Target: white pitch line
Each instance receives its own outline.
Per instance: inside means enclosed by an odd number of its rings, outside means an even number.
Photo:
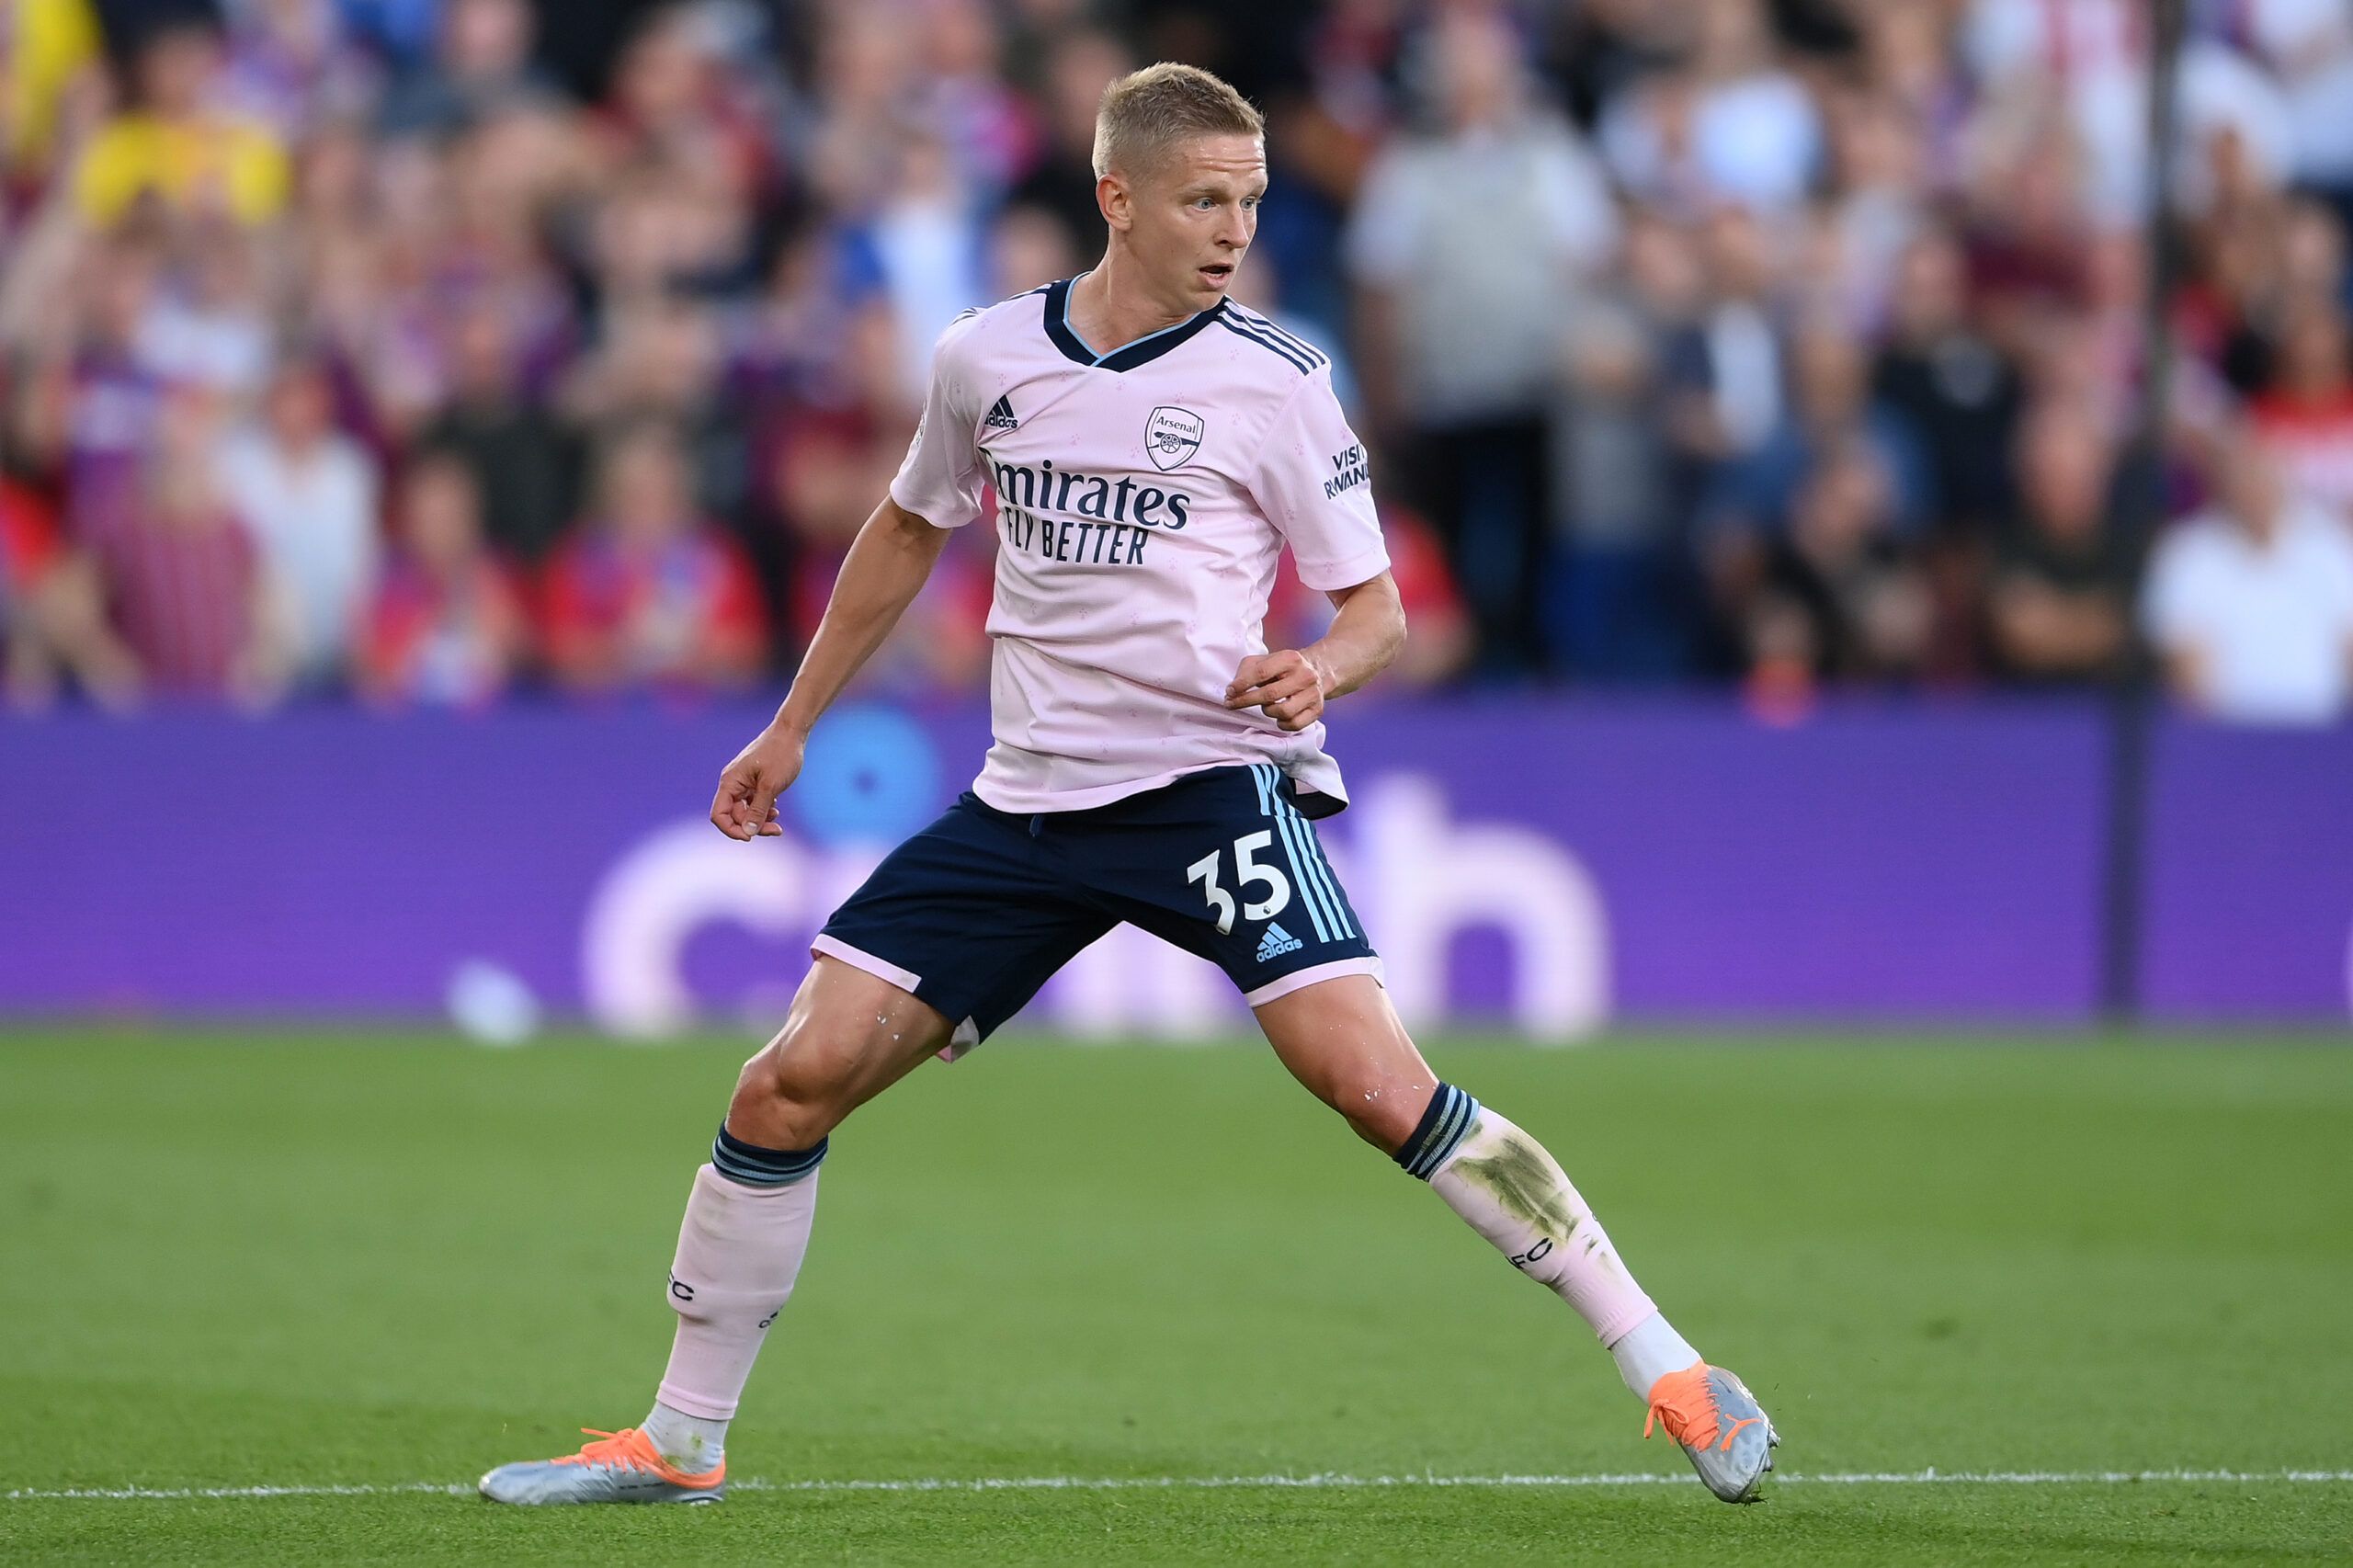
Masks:
[[[767,1481],[752,1477],[729,1483],[732,1490],[784,1493],[980,1493],[1002,1491],[1464,1488],[1574,1489],[1697,1484],[1689,1474],[1631,1472],[1552,1475],[1356,1475],[1344,1473],[1133,1477],[1063,1476]],[[1932,1468],[1910,1471],[1856,1471],[1776,1475],[1774,1484],[2069,1486],[2160,1483],[2353,1483],[2353,1470],[2279,1470],[2176,1469],[2134,1471],[1946,1471]],[[415,1482],[401,1483],[303,1484],[172,1488],[156,1487],[17,1489],[0,1494],[0,1501],[91,1500],[230,1500],[410,1494],[468,1495],[476,1489],[468,1483]]]

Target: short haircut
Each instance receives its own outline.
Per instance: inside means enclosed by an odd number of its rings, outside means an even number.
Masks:
[[[1132,176],[1150,171],[1180,140],[1205,135],[1244,135],[1264,139],[1263,117],[1240,93],[1214,74],[1192,66],[1163,62],[1119,78],[1107,88],[1098,111],[1092,165],[1098,179],[1115,169]]]

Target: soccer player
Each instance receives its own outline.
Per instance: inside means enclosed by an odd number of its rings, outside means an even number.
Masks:
[[[696,1173],[666,1291],[679,1322],[665,1375],[643,1426],[602,1435],[572,1456],[503,1466],[482,1478],[484,1495],[510,1503],[708,1502],[722,1494],[724,1437],[762,1341],[790,1297],[809,1238],[828,1137],[855,1108],[936,1054],[957,1055],[983,1040],[1075,954],[1123,920],[1220,964],[1242,993],[1280,1061],[1308,1088],[1582,1318],[1719,1498],[1753,1501],[1770,1465],[1775,1430],[1740,1379],[1702,1360],[1637,1285],[1586,1202],[1536,1138],[1431,1072],[1390,1006],[1374,952],[1313,826],[1347,802],[1339,770],[1322,748],[1325,703],[1363,685],[1396,657],[1406,631],[1370,498],[1366,457],[1336,401],[1323,354],[1225,297],[1267,187],[1262,120],[1244,98],[1206,72],[1160,63],[1113,83],[1101,103],[1094,159],[1109,244],[1095,270],[959,318],[940,337],[926,408],[903,469],[848,553],[818,631],[779,713],[722,772],[710,818],[735,840],[780,834],[774,803],[801,770],[806,736],[919,591],[949,533],[981,517],[984,483],[996,493],[993,745],[971,793],[891,855],[824,926],[782,1030],[745,1066],[708,1162]],[[1278,553],[1288,544],[1302,581],[1338,607],[1328,632],[1306,648],[1267,651],[1261,631]]]

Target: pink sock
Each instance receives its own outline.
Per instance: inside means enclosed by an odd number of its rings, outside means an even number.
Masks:
[[[708,1164],[698,1170],[684,1218],[667,1293],[679,1320],[668,1367],[656,1396],[661,1403],[691,1415],[719,1422],[732,1418],[768,1328],[790,1297],[807,1246],[813,1218],[818,1172],[785,1187],[754,1187],[731,1181]]]
[[[1472,1125],[1427,1179],[1451,1208],[1526,1274],[1552,1289],[1591,1326],[1606,1347],[1613,1345],[1657,1311],[1620,1262],[1609,1239],[1561,1167],[1534,1138],[1474,1100],[1467,1105]]]

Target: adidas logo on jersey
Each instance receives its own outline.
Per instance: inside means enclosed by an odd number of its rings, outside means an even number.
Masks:
[[[985,428],[993,429],[1012,430],[1018,427],[1018,422],[1011,407],[1008,394],[999,396],[984,416],[983,425]]]
[[[1289,934],[1279,924],[1269,924],[1266,929],[1256,952],[1256,961],[1261,962],[1299,950],[1304,946],[1303,942]]]

